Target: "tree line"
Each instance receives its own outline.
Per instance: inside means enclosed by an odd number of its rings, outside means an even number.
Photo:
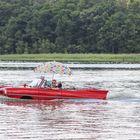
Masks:
[[[140,53],[140,0],[0,0],[0,54],[21,54],[25,53],[29,54],[34,53]]]

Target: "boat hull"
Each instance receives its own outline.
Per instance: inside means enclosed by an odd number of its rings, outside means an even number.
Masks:
[[[0,93],[2,96],[6,96],[11,98],[26,99],[43,100],[47,100],[64,99],[100,99],[104,100],[107,99],[107,95],[108,91],[104,90],[92,89],[80,89],[74,90],[56,89],[38,88],[20,87],[14,88],[16,87],[4,87],[0,89]]]

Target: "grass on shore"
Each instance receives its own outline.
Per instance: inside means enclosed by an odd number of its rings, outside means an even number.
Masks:
[[[60,61],[77,62],[91,62],[95,63],[99,62],[112,63],[140,63],[140,54],[57,54],[53,53],[55,54],[18,54],[4,55],[0,55],[0,61]]]

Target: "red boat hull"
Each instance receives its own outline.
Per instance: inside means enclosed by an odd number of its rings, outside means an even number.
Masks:
[[[108,97],[107,96],[108,91],[104,90],[92,89],[86,89],[74,90],[56,89],[41,88],[37,88],[21,87],[13,88],[15,87],[5,87],[0,89],[0,94],[4,96],[10,97],[11,98],[26,99],[43,100],[47,100],[64,99],[100,99],[104,100]]]

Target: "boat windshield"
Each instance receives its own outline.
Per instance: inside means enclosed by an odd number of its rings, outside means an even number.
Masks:
[[[36,79],[34,80],[30,83],[27,85],[30,87],[38,87],[41,81],[40,79]]]
[[[51,81],[44,80],[40,79],[36,79],[34,80],[30,83],[28,85],[29,87],[33,87],[44,88],[50,88],[51,86]],[[60,82],[58,83],[56,84],[58,84],[56,88],[62,88],[62,83]]]

